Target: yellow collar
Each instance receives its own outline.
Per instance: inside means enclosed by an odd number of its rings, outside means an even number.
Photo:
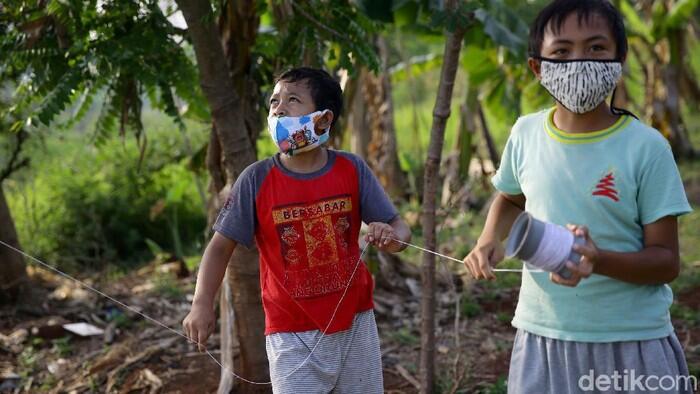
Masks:
[[[628,115],[623,115],[612,125],[606,129],[582,133],[570,133],[557,128],[554,124],[553,117],[556,107],[553,107],[547,114],[544,124],[544,128],[551,138],[559,142],[567,144],[583,144],[597,142],[605,139],[609,137],[620,130],[624,129],[631,121],[632,117]]]

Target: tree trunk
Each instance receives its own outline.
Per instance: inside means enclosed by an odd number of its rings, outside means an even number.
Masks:
[[[340,70],[341,79],[340,82],[343,93],[343,110],[331,133],[328,145],[333,148],[338,149],[342,148],[345,134],[349,132],[354,109],[353,104],[359,88],[358,78],[349,77],[347,70]]]
[[[369,120],[370,140],[367,149],[367,163],[377,176],[379,181],[393,199],[408,200],[407,188],[408,184],[406,174],[401,170],[398,157],[396,135],[393,113],[393,106],[391,82],[388,72],[388,52],[385,40],[380,36],[376,41],[378,49],[382,62],[382,68],[378,75],[368,72],[364,75],[363,96]]]
[[[458,132],[454,147],[448,165],[443,185],[441,206],[453,206],[457,202],[454,197],[459,197],[461,193],[457,193],[466,187],[469,176],[469,169],[474,151],[474,139],[476,127],[475,116],[478,94],[477,90],[468,85],[465,101],[460,107]]]
[[[447,34],[438,92],[433,113],[433,122],[427,159],[425,165],[422,226],[425,239],[425,248],[436,251],[436,231],[435,227],[436,199],[438,183],[439,168],[441,161],[446,122],[450,115],[450,107],[456,75],[459,64],[459,56],[465,31],[465,27],[457,26],[453,32]],[[423,254],[422,283],[423,292],[421,302],[421,339],[420,372],[421,393],[432,393],[434,388],[435,369],[435,256],[429,253]],[[454,8],[446,5],[447,10]]]
[[[673,29],[668,32],[669,59],[669,63],[664,67],[662,79],[665,89],[665,104],[666,120],[669,127],[670,137],[670,142],[676,157],[683,158],[692,158],[694,155],[694,149],[689,138],[681,113],[681,86],[684,55],[684,39],[685,31],[678,29]]]
[[[480,103],[477,103],[478,116],[480,123],[483,139],[485,144],[491,161],[494,168],[498,168],[500,160],[499,154],[494,141],[491,134],[483,109]]]
[[[15,301],[27,284],[28,279],[25,264],[21,255],[5,246],[0,244],[0,304]],[[0,182],[0,240],[11,246],[21,250],[13,220],[5,197],[3,188]]]
[[[256,160],[255,135],[259,121],[255,119],[259,112],[246,103],[239,92],[244,91],[254,94],[258,89],[251,91],[251,80],[246,79],[245,65],[231,62],[227,64],[221,41],[215,25],[210,3],[203,0],[176,0],[188,26],[197,61],[203,93],[210,107],[214,125],[207,161],[212,177],[212,194],[213,210],[218,210],[226,196],[226,191],[245,168]],[[264,344],[264,315],[260,301],[259,268],[256,250],[248,251],[239,246],[230,262],[222,288],[222,341],[228,348],[222,350],[222,365],[247,379],[262,382],[269,381],[269,373]],[[234,23],[240,31],[240,35],[231,34],[231,39],[243,38],[249,42],[257,28],[249,16],[248,7],[255,9],[251,1],[226,5],[227,22]],[[234,368],[231,349],[234,325],[241,348],[241,354],[238,368]],[[235,380],[226,370],[222,370],[219,393],[231,392]],[[249,56],[245,44],[236,47],[229,39],[225,44],[230,57]],[[269,391],[271,387],[250,385],[238,380],[239,387],[237,393]],[[238,77],[235,85],[229,73]],[[245,316],[245,319],[234,319],[235,316]],[[233,305],[225,298],[230,295]],[[219,189],[223,183],[226,187]]]
[[[368,146],[371,139],[368,116],[367,105],[365,101],[363,92],[365,88],[366,81],[371,72],[362,67],[358,73],[356,82],[358,91],[353,95],[353,99],[348,105],[351,109],[348,115],[348,124],[350,131],[350,139],[351,151],[364,159],[368,157]]]

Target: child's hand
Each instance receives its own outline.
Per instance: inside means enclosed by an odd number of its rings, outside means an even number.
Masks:
[[[568,224],[567,228],[574,233],[575,236],[585,238],[585,245],[574,244],[573,250],[582,255],[579,265],[567,260],[566,266],[572,274],[570,279],[566,279],[555,273],[550,273],[550,279],[555,283],[566,286],[575,287],[582,279],[587,278],[592,274],[596,263],[599,257],[599,251],[597,247],[590,237],[587,227],[583,226],[579,226]]]
[[[395,243],[394,239],[397,237],[392,226],[386,223],[380,222],[373,222],[368,225],[367,233],[365,236],[365,241],[375,246],[382,251],[390,251],[393,243]]]
[[[184,334],[190,339],[191,343],[198,345],[198,349],[201,353],[206,350],[205,344],[209,336],[213,333],[216,320],[216,316],[212,307],[208,307],[204,305],[193,303],[192,308],[190,312],[183,321],[183,326]]]
[[[466,267],[475,279],[482,279],[495,280],[496,278],[493,272],[493,268],[504,259],[504,252],[501,243],[496,240],[478,238],[477,244],[474,248],[463,261]]]

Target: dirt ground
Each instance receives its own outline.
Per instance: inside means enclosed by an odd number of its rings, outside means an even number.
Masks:
[[[221,369],[206,355],[195,351],[184,339],[165,329],[117,307],[110,301],[86,291],[66,280],[41,270],[31,269],[41,303],[38,307],[22,303],[0,308],[0,393],[215,393]],[[438,292],[437,383],[440,393],[503,393],[514,332],[510,324],[519,288],[495,288],[473,283],[461,289],[445,286]],[[380,288],[376,292],[376,314],[382,342],[385,388],[387,393],[416,393],[420,344],[419,294],[389,292]],[[191,274],[178,279],[174,272],[154,263],[131,274],[108,282],[91,279],[90,284],[176,329],[189,308],[186,294],[191,291],[194,279]],[[693,372],[697,375],[700,364],[700,320],[682,319],[674,322]],[[104,328],[104,335],[85,337],[69,334],[60,328],[60,324],[80,321]],[[677,295],[677,303],[691,311],[700,311],[700,286]],[[218,349],[219,335],[214,335],[210,341],[210,349]]]

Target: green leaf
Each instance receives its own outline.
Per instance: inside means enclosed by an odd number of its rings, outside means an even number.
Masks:
[[[620,5],[620,10],[624,17],[626,24],[626,26],[629,32],[642,38],[648,43],[652,43],[653,39],[651,31],[651,28],[648,23],[643,20],[635,8],[626,0],[621,0]]]
[[[678,0],[669,11],[664,24],[666,29],[674,29],[683,27],[692,15],[695,10],[700,4],[700,0]]]
[[[503,75],[495,61],[495,49],[484,48],[476,45],[469,45],[463,49],[461,59],[461,64],[469,76],[469,84],[473,86],[478,86],[489,80],[504,78]]]
[[[361,11],[370,18],[378,21],[390,23],[393,22],[392,4],[392,0],[361,0],[356,2],[357,3]]]
[[[399,1],[395,3],[393,9],[394,9],[393,14],[394,23],[397,27],[401,27],[413,24],[416,22],[419,12],[419,4],[411,0],[405,1]]]
[[[439,69],[442,65],[443,58],[442,54],[437,54],[432,53],[425,55],[412,57],[408,62],[401,62],[390,68],[389,71],[393,84],[408,79],[410,73],[411,76],[415,77],[432,70]]]
[[[492,0],[488,2],[490,8],[480,8],[474,12],[474,17],[481,22],[485,33],[498,45],[506,47],[510,51],[517,57],[524,58],[527,45],[525,39],[528,35],[528,28],[526,23],[500,1],[496,0]]]
[[[662,1],[655,1],[652,7],[652,14],[651,18],[652,32],[653,41],[655,42],[665,35],[667,11]]]

